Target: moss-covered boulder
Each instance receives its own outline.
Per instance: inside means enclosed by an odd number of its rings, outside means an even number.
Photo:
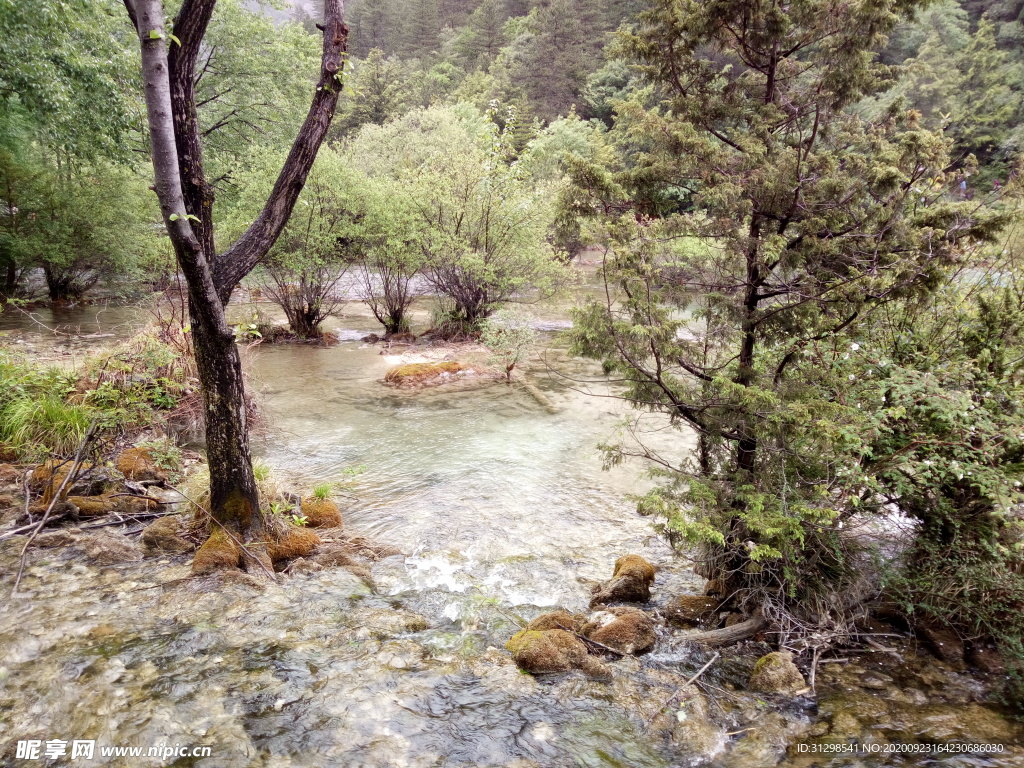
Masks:
[[[774,652],[761,657],[756,663],[748,683],[749,690],[767,693],[794,694],[806,688],[806,682],[793,660],[793,655],[788,652]]]
[[[303,527],[289,525],[267,544],[267,553],[271,560],[275,564],[306,556],[312,553],[320,543],[320,539],[313,531]]]
[[[654,623],[648,614],[638,609],[626,607],[612,607],[591,614],[581,629],[581,633],[588,639],[624,654],[631,655],[646,651],[653,647],[659,636]]]
[[[525,671],[532,673],[547,673],[564,672],[579,669],[589,676],[601,679],[610,679],[610,672],[606,666],[595,658],[589,655],[586,645],[573,634],[560,629],[538,630],[525,629],[515,634],[506,644],[506,649],[510,651],[516,664]]]
[[[314,497],[307,497],[301,501],[301,515],[306,518],[308,528],[339,528],[343,526],[343,518],[340,509],[336,503],[329,499],[318,499]]]
[[[132,447],[121,452],[115,459],[115,468],[123,474],[128,480],[155,482],[159,483],[167,481],[167,474],[158,464],[148,448]]]
[[[717,617],[717,610],[721,602],[718,598],[702,595],[691,595],[681,594],[673,597],[665,607],[664,614],[668,621],[679,626],[688,627],[708,623]]]
[[[597,588],[590,602],[591,607],[614,602],[647,602],[650,598],[650,588],[655,579],[655,570],[653,565],[638,555],[625,555],[616,561],[612,579]]]
[[[237,543],[220,527],[216,525],[211,532],[208,538],[198,550],[193,560],[192,571],[193,575],[201,575],[238,567],[241,559],[241,552]]]
[[[526,629],[544,631],[542,630],[560,629],[572,632],[579,632],[585,620],[583,616],[571,614],[564,610],[560,609],[559,610],[539,615],[536,618],[529,622]]]
[[[470,370],[469,366],[453,361],[442,361],[444,362],[414,363],[397,366],[389,371],[385,376],[385,382],[397,386],[410,386],[429,383],[433,384],[451,380]]]
[[[177,553],[195,550],[195,544],[191,541],[184,537],[181,523],[179,518],[175,516],[167,516],[158,519],[145,528],[141,535],[141,541],[145,548],[151,552],[158,553]]]

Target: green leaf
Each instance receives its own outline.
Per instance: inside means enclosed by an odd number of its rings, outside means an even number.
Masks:
[[[150,30],[149,35],[149,39],[162,39],[163,35],[156,30]]]
[[[173,42],[177,44],[180,48],[181,43],[180,41],[175,35],[168,33],[167,37]]]
[[[180,215],[176,213],[169,215],[169,221],[173,222],[178,220],[180,217]]]

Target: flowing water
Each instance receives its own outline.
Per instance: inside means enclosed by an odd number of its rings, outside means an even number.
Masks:
[[[554,607],[585,611],[592,583],[609,577],[617,556],[640,553],[659,567],[654,607],[676,591],[698,591],[702,583],[653,533],[628,496],[646,488],[638,465],[629,463],[604,472],[596,445],[614,438],[627,411],[592,366],[548,352],[549,367],[534,359],[527,375],[555,407],[545,408],[521,386],[481,380],[470,386],[404,392],[382,385],[383,373],[400,359],[353,339],[333,347],[261,346],[246,355],[251,388],[258,392],[269,431],[257,450],[275,472],[307,489],[321,482],[344,483],[346,529],[395,546],[404,552],[374,564],[372,585],[340,568],[302,575],[257,588],[245,582],[188,582],[188,557],[97,568],[43,549],[32,558],[21,596],[0,611],[0,765],[40,764],[12,759],[17,739],[94,739],[101,746],[208,745],[210,757],[99,757],[92,762],[55,758],[53,765],[339,766],[482,767],[713,766],[743,768],[777,765],[786,746],[806,735],[817,719],[811,700],[769,703],[734,690],[750,667],[724,665],[708,674],[722,696],[702,732],[673,740],[649,730],[641,713],[669,697],[708,657],[665,634],[652,655],[617,662],[611,684],[576,677],[535,678],[518,672],[500,648],[522,622]],[[921,694],[930,717],[943,719],[949,738],[972,738],[949,721],[964,707],[1012,749],[1019,734],[987,708],[971,703],[972,680],[956,677],[957,702],[942,698],[949,675]],[[793,766],[1024,766],[1022,752],[994,756],[833,756]],[[650,441],[669,454],[688,450],[688,438],[649,419]],[[374,328],[361,314],[345,318],[343,338],[355,339]],[[16,553],[9,545],[0,554],[5,573],[14,567]],[[30,334],[27,322],[7,320],[6,330]],[[917,683],[891,681],[890,688],[902,694]],[[108,327],[132,323],[130,309]],[[837,681],[832,709],[845,701]],[[25,343],[71,346],[65,342],[28,339]],[[864,702],[851,709],[863,719]]]

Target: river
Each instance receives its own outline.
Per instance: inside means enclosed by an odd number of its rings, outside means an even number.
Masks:
[[[628,411],[593,364],[565,358],[564,347],[550,330],[524,374],[555,406],[544,409],[521,385],[479,381],[478,386],[405,392],[384,386],[383,374],[403,358],[356,339],[377,328],[358,308],[334,322],[348,340],[332,347],[261,345],[245,353],[250,388],[258,394],[266,427],[255,451],[279,474],[305,489],[322,482],[344,483],[346,529],[403,550],[375,564],[372,585],[342,569],[302,575],[258,588],[229,582],[212,591],[187,581],[161,589],[157,585],[188,576],[188,558],[169,558],[101,568],[42,554],[31,562],[21,596],[0,610],[0,715],[3,755],[13,754],[13,740],[88,739],[113,746],[209,745],[209,758],[97,758],[95,765],[262,766],[589,768],[598,766],[759,768],[785,761],[785,746],[805,736],[822,717],[813,699],[772,703],[740,691],[745,661],[714,667],[706,679],[722,692],[701,739],[679,741],[651,734],[639,713],[667,696],[709,656],[664,634],[653,654],[616,663],[612,684],[568,676],[534,678],[517,672],[501,647],[522,622],[554,607],[585,611],[592,583],[609,577],[616,557],[638,553],[659,567],[652,607],[661,607],[674,592],[699,592],[703,582],[656,536],[629,496],[647,487],[640,465],[628,463],[604,472],[597,444],[615,438]],[[921,711],[915,723],[890,725],[883,742],[938,717],[951,738],[967,738],[968,715],[1003,737],[1008,753],[993,756],[876,754],[793,757],[792,766],[1024,766],[1017,730],[971,697],[978,684],[952,670],[930,688],[916,679],[893,679],[850,708],[861,719],[872,695],[888,701],[885,717]],[[24,314],[0,316],[0,331],[48,358],[70,359],[136,325],[138,309],[88,307],[36,319],[61,325],[66,336],[47,335]],[[689,449],[688,437],[648,420],[658,446],[674,453]],[[916,710],[896,696],[921,689]],[[833,700],[843,699],[847,678],[835,677]],[[8,547],[1,563],[8,574],[13,555]]]

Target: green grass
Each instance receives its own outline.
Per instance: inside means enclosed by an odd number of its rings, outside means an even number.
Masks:
[[[47,453],[63,455],[74,451],[84,437],[93,418],[97,416],[95,409],[85,405],[70,403],[51,392],[43,392],[35,396],[20,397],[9,400],[0,411],[0,439],[11,447],[20,455],[27,457]]]
[[[142,334],[111,353],[99,356],[105,361],[76,372],[53,366],[46,367],[0,346],[0,442],[25,462],[73,454],[94,420],[101,433],[112,435],[130,433],[162,421],[165,412],[177,406],[183,390],[182,370],[171,370],[168,365],[181,365],[175,360],[168,364],[171,351],[156,339]],[[131,348],[132,356],[122,350]]]
[[[313,487],[313,495],[316,500],[321,501],[329,499],[332,494],[332,486],[328,483],[323,483]]]

